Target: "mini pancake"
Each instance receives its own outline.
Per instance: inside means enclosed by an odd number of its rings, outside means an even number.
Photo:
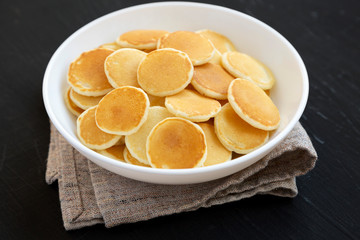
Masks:
[[[240,154],[245,154],[250,152],[254,150],[262,145],[267,141],[269,136],[269,132],[256,128],[255,128],[240,118],[232,108],[230,104],[226,104],[215,118],[214,123],[215,128],[215,132],[217,136],[220,141],[228,150],[233,151]]]
[[[116,41],[119,46],[123,47],[127,47],[139,49],[156,49],[156,46],[159,38],[168,33],[168,31],[158,30],[133,30],[135,31],[130,31],[120,35]]]
[[[98,127],[105,132],[120,135],[128,135],[136,132],[146,120],[148,113],[150,104],[146,93],[142,89],[130,86],[126,86],[115,89],[103,97],[103,98],[99,103],[96,112],[96,122]]]
[[[121,46],[120,46],[115,42],[110,42],[112,43],[107,43],[103,44],[100,46],[99,47],[99,48],[103,48],[110,49],[115,51],[121,48]]]
[[[139,65],[137,73],[138,84],[148,93],[155,96],[164,96],[176,94],[185,88],[190,82],[193,75],[193,67],[189,58],[186,53],[173,49],[161,49],[150,52]]]
[[[96,97],[82,95],[72,90],[71,88],[70,93],[70,97],[74,104],[84,110],[97,105],[102,98],[104,96],[100,96]]]
[[[221,61],[222,55],[218,50],[215,50],[215,53],[211,60],[208,62],[211,63],[221,65]]]
[[[227,99],[228,88],[232,80],[235,78],[226,71],[219,65],[211,63],[206,63],[206,64],[199,66],[194,67],[194,72],[192,80],[192,84],[197,91],[206,96],[214,98],[221,100]]]
[[[163,107],[156,106],[154,107],[150,107],[148,116],[145,122],[135,134],[129,135],[125,137],[125,141],[127,148],[133,157],[139,161],[145,164],[149,164],[146,154],[146,140],[150,132],[155,125],[159,122],[166,118],[174,116],[167,109]]]
[[[125,162],[124,156],[123,152],[124,152],[125,145],[116,145],[109,148],[103,150],[99,150],[98,152],[103,155],[119,161],[124,162]]]
[[[66,106],[71,113],[78,117],[84,110],[80,108],[72,101],[70,97],[71,87],[69,87],[65,93],[64,97],[65,103]]]
[[[270,89],[273,85],[275,81],[272,74],[267,73],[271,70],[266,70],[263,66],[263,64],[260,64],[259,61],[243,53],[237,52],[227,52],[222,55],[222,64],[225,69],[231,74],[236,77],[243,78],[253,82],[263,89]]]
[[[78,117],[77,122],[77,134],[80,140],[86,147],[97,150],[100,150],[108,148],[116,144],[121,137],[121,136],[106,133],[99,129],[95,121],[95,113],[97,106],[89,108],[85,111]]]
[[[118,50],[114,52],[106,58],[104,67],[105,73],[107,77],[109,82],[113,86],[111,87],[117,88],[123,86],[130,86],[139,87],[137,79],[137,71],[139,64],[143,58],[147,55],[145,52],[136,49],[124,48]]]
[[[125,161],[126,162],[130,164],[137,165],[137,166],[150,167],[150,165],[146,164],[143,163],[139,161],[131,155],[132,154],[128,151],[127,147],[125,147],[123,152],[123,156]]]
[[[202,30],[196,31],[196,33],[200,34],[211,41],[217,50],[222,54],[229,51],[236,51],[236,49],[232,42],[229,39],[223,35],[213,31],[206,29]]]
[[[230,161],[232,156],[232,152],[226,149],[221,143],[215,133],[213,125],[208,123],[199,123],[198,125],[201,127],[204,132],[206,138],[207,148],[207,157],[203,165],[208,166]]]
[[[228,94],[228,98],[229,102],[236,113],[245,121],[254,127],[268,131],[276,129],[280,123],[280,116],[279,112],[277,108],[268,95],[259,87],[255,84],[247,80],[243,79],[236,79],[230,83]]]
[[[193,32],[187,31],[179,31],[168,34],[166,37],[159,39],[158,49],[165,48],[172,48],[177,49],[186,53],[190,58],[194,66],[200,65],[205,63],[211,60],[215,53],[215,49],[212,43],[206,38],[199,34]]]
[[[203,166],[203,162],[205,161],[207,154],[207,149],[205,135],[202,129],[197,125],[183,118],[171,117],[173,118],[167,118],[157,124],[150,133],[147,139],[146,148],[148,161],[152,167],[156,168],[177,169],[198,167]]]
[[[167,96],[165,100],[165,105],[168,110],[176,116],[185,118],[191,121],[196,122],[203,122],[208,120],[213,117],[219,112],[221,108],[221,104],[216,100],[205,97],[201,95],[194,91],[185,89],[179,93],[171,96]]]
[[[71,63],[68,73],[68,81],[74,90],[80,94],[88,96],[100,96],[104,95],[113,89],[109,83],[105,74],[104,69],[104,61],[110,54],[114,52],[113,50],[102,48],[98,48],[96,49],[82,53],[75,61]]]
[[[150,100],[150,104],[151,108],[153,106],[160,106],[165,107],[165,97],[162,97],[154,96],[150,94],[148,94],[149,102]]]

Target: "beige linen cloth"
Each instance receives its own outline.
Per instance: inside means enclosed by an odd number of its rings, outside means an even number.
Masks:
[[[117,175],[102,168],[88,160],[73,148],[59,133],[51,123],[51,139],[47,163],[46,182],[51,184],[58,180],[60,203],[65,229],[70,230],[101,223],[110,228],[119,224],[135,222],[186,211],[192,211],[202,207],[208,207],[238,200],[260,194],[269,194],[284,197],[294,197],[298,194],[295,177],[306,173],[314,167],[317,157],[316,152],[306,132],[298,122],[288,137],[269,154],[258,162],[239,172],[224,178],[205,183],[186,185],[159,185],[136,181]]]

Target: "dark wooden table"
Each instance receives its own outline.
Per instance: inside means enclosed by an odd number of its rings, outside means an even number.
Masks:
[[[319,155],[319,160],[315,169],[305,176],[298,178],[299,195],[293,199],[265,196],[260,196],[206,209],[163,217],[143,222],[107,229],[101,225],[68,232],[63,229],[57,187],[46,185],[44,179],[49,139],[49,121],[43,105],[41,91],[43,74],[50,57],[59,45],[76,30],[90,21],[115,10],[142,3],[144,1],[86,0],[81,1],[1,0],[0,5],[0,81],[1,139],[0,152],[0,239],[181,239],[360,239],[360,83],[359,56],[360,26],[359,1],[318,0],[292,1],[285,0],[277,1],[246,0],[240,1],[207,1],[244,12],[261,20],[273,27],[288,39],[300,53],[307,67],[310,80],[310,98],[301,122],[308,132]]]

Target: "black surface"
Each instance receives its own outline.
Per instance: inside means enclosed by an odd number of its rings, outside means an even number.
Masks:
[[[251,239],[360,239],[360,95],[359,52],[360,30],[359,1],[339,1],[333,0],[307,1],[208,1],[212,3],[228,7],[244,12],[261,20],[273,27],[288,39],[300,53],[307,67],[310,80],[310,98],[301,122],[308,132],[319,155],[319,160],[315,169],[305,176],[298,178],[299,195],[294,200],[268,196],[260,196],[193,212],[173,215],[133,224],[126,224],[109,230],[100,225],[75,231],[65,232],[62,223],[57,187],[46,185],[44,179],[49,139],[49,123],[42,101],[41,88],[43,75],[48,61],[55,50],[70,34],[90,21],[115,10],[142,3],[144,1],[128,1],[92,0],[82,1],[0,0],[0,51],[1,55],[0,74],[1,83],[0,92],[1,127],[0,164],[0,239],[100,239],[104,238],[123,239]]]

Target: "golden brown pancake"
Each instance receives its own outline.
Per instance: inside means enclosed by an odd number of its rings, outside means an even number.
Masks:
[[[107,43],[103,44],[100,46],[99,47],[99,48],[103,48],[110,49],[115,51],[121,48],[121,46],[120,46],[115,42],[110,42],[112,43]]]
[[[81,142],[86,146],[92,149],[100,150],[108,148],[116,144],[118,140],[119,140],[121,136],[106,133],[97,127],[95,120],[95,113],[97,106],[89,108],[85,111],[78,117],[77,122],[77,134]]]
[[[192,80],[192,84],[197,91],[206,96],[214,98],[221,100],[227,99],[227,92],[231,81],[236,79],[226,71],[219,65],[211,63],[206,63],[206,64],[199,66],[194,67],[194,72]]]
[[[111,147],[103,150],[99,150],[98,152],[103,155],[114,159],[123,162],[125,162],[124,156],[123,152],[124,152],[125,145],[115,145]]]
[[[203,130],[197,125],[189,121],[182,118],[172,117],[174,118],[168,118],[158,123],[151,131],[147,139],[146,148],[148,160],[152,167],[157,168],[177,169],[198,167],[202,166],[207,154],[207,150],[205,136]]]
[[[182,117],[194,122],[202,122],[206,121],[212,117],[213,117],[220,111],[221,107],[220,103],[216,100],[203,96],[194,91],[185,89],[179,93],[171,96],[167,96],[165,100],[165,105],[169,111],[175,115],[175,116]]]
[[[125,147],[123,153],[124,158],[127,163],[139,166],[147,167],[151,167],[149,166],[151,165],[145,164],[139,161],[131,155],[132,154],[128,151],[127,147]]]
[[[167,109],[163,107],[156,106],[154,107],[150,107],[148,116],[145,122],[136,133],[126,136],[125,139],[126,145],[131,155],[139,161],[145,164],[149,165],[146,154],[146,140],[150,132],[155,125],[159,122],[166,118],[174,116]]]
[[[71,87],[69,87],[66,91],[64,96],[65,104],[69,111],[73,114],[78,117],[84,110],[80,108],[72,101],[70,97]]]
[[[201,127],[205,134],[207,146],[207,157],[203,165],[208,166],[230,161],[232,156],[232,152],[226,149],[221,143],[215,133],[213,125],[208,123],[199,123],[198,125]]]
[[[214,124],[215,128],[215,132],[220,141],[228,150],[233,151],[240,154],[245,154],[250,152],[254,150],[262,145],[268,140],[269,132],[254,127],[249,124],[241,119],[232,108],[230,104],[225,104],[219,114],[215,117]]]
[[[280,122],[280,116],[279,112],[277,108],[268,95],[259,87],[255,84],[247,80],[243,79],[235,79],[229,86],[228,100],[232,107],[239,116],[245,121],[251,125],[257,128],[269,131],[275,129],[279,126]]]
[[[140,64],[138,69],[137,76],[138,82],[143,89],[148,93],[155,96],[165,96],[175,94],[184,89],[190,82],[193,75],[193,67],[189,58],[185,53],[174,49],[162,49],[153,51],[146,56]]]
[[[85,110],[89,108],[97,105],[102,98],[104,96],[100,96],[96,97],[82,95],[76,92],[71,89],[70,94],[70,98],[76,106],[80,107],[81,109]]]
[[[130,31],[120,35],[116,41],[119,46],[124,47],[129,47],[139,49],[156,49],[157,42],[159,38],[168,33],[167,31],[159,30],[133,30],[135,31]]]
[[[117,51],[116,51],[107,57],[105,61],[105,72],[109,82],[113,86],[111,87],[117,88],[123,86],[130,86],[139,87],[137,79],[137,71],[139,64],[142,60],[147,54],[145,52],[135,49],[123,48]]]
[[[103,98],[99,103],[96,112],[96,120],[97,126],[105,132],[120,135],[128,135],[137,131],[145,121],[147,117],[150,103],[146,93],[142,89],[130,86],[126,86],[115,89],[103,97]]]
[[[268,68],[264,68],[262,63],[246,54],[238,52],[227,52],[222,55],[222,64],[225,69],[235,77],[242,78],[253,82],[263,89],[270,89],[273,85],[275,81],[271,72]]]
[[[236,49],[232,42],[226,37],[223,35],[213,31],[206,29],[202,30],[200,30],[196,32],[196,33],[200,34],[211,41],[217,50],[222,54],[229,51],[236,51]]]
[[[75,61],[71,63],[68,73],[68,81],[74,90],[80,94],[88,96],[101,96],[105,94],[113,89],[109,83],[105,74],[104,69],[104,62],[108,55],[114,52],[113,50],[102,48],[98,48],[96,49],[82,53]]]
[[[172,48],[177,49],[186,53],[190,58],[194,66],[200,65],[205,63],[211,60],[215,53],[215,49],[212,43],[207,39],[201,35],[193,32],[187,31],[178,31],[169,34],[165,37],[160,39],[158,45],[158,49],[165,48]]]

